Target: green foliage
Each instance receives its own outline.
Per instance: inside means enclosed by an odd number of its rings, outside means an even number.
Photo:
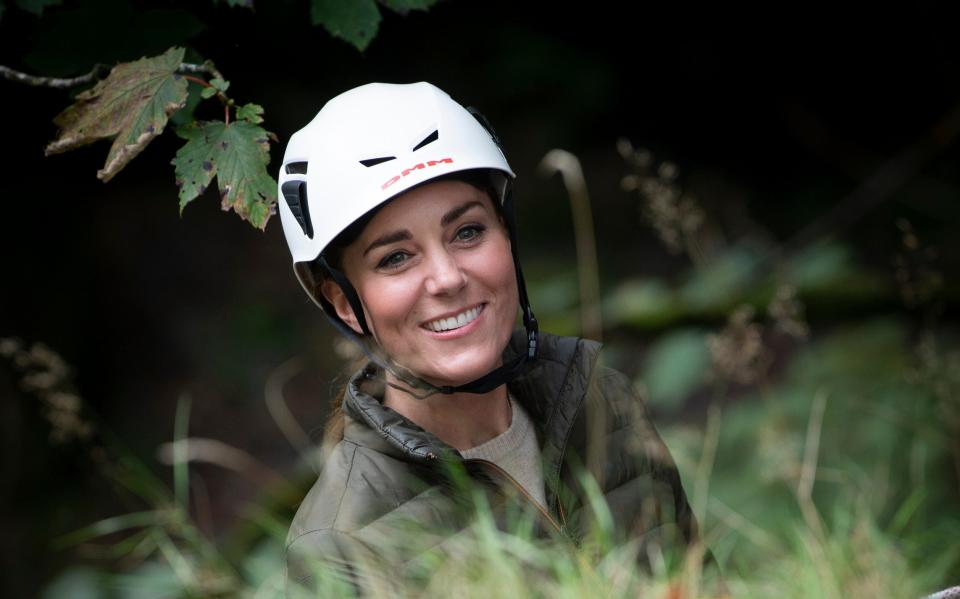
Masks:
[[[703,385],[710,360],[704,332],[696,329],[681,329],[669,332],[656,341],[650,349],[640,381],[647,389],[651,405],[674,410],[695,390]]]
[[[263,116],[264,110],[262,106],[250,103],[252,104],[246,104],[240,107],[237,111],[237,119],[245,120],[253,124],[259,124],[263,122]]]
[[[44,9],[48,7],[58,6],[62,5],[62,0],[16,0],[16,4],[20,8],[37,16],[42,16]]]
[[[213,178],[217,177],[222,206],[224,210],[232,209],[240,216],[259,229],[264,228],[276,202],[276,184],[266,169],[269,159],[269,144],[267,131],[245,120],[226,124],[222,122],[200,122],[177,128],[177,134],[188,141],[174,157],[177,184],[180,188],[180,207],[181,213],[186,205],[206,190]]]
[[[311,0],[311,17],[313,25],[321,25],[332,35],[346,41],[361,51],[366,49],[378,31],[381,16],[375,0]],[[428,10],[437,0],[380,0],[381,5],[403,15],[412,10]]]
[[[949,453],[950,434],[938,417],[933,389],[907,375],[918,366],[903,323],[880,318],[839,328],[801,347],[777,380],[769,381],[763,391],[743,397],[705,427],[660,426],[696,506],[705,541],[721,565],[730,596],[847,599],[919,597],[950,584],[960,572],[960,550],[953,541],[960,533],[955,474]],[[636,567],[638,546],[619,543],[601,495],[585,480],[596,528],[579,547],[534,538],[530,521],[521,511],[507,517],[507,530],[500,529],[481,493],[473,493],[475,514],[465,531],[410,559],[402,574],[385,578],[377,567],[358,566],[369,582],[368,597],[506,596],[525,597],[717,597],[715,570],[701,568],[701,556],[695,549],[671,568],[669,556],[653,557],[653,572]],[[120,573],[71,568],[52,581],[43,596],[50,599],[69,596],[283,596],[285,518],[265,512],[266,502],[251,507],[251,519],[261,531],[228,562],[222,549],[201,535],[190,518],[189,505],[174,499],[188,497],[185,455],[174,461],[175,492],[168,491],[137,461],[113,445],[113,453],[124,466],[110,469],[111,477],[141,497],[149,509],[103,520],[61,539],[61,543],[81,543],[91,550],[91,542],[108,535],[112,541],[103,557],[133,565]],[[695,344],[703,345],[704,331],[689,329],[667,334],[652,347],[649,358],[682,379],[685,359],[697,362]],[[332,566],[320,563],[315,573],[322,596],[354,596],[352,588]],[[180,405],[174,439],[185,440],[187,430],[185,403]],[[470,497],[469,479],[462,471],[453,484]],[[673,381],[663,387],[682,395],[694,389]],[[801,490],[805,471],[811,476],[813,494],[807,497]],[[815,397],[822,397],[822,422],[817,420]]]
[[[170,115],[186,105],[187,83],[177,72],[185,51],[181,48],[172,48],[157,58],[147,58],[114,67],[106,79],[97,83],[95,87],[78,95],[75,103],[56,117],[54,121],[60,128],[58,138],[46,147],[47,155],[64,152],[107,138],[115,138],[104,166],[96,175],[102,180],[108,181],[146,147],[148,143],[162,132]]]
[[[104,166],[96,176],[108,182],[147,146],[172,119],[188,142],[174,158],[181,210],[205,189],[217,174],[223,210],[232,210],[258,228],[264,229],[276,202],[275,182],[264,169],[269,162],[268,133],[257,126],[263,123],[263,108],[255,103],[239,105],[226,95],[230,85],[210,63],[183,65],[185,49],[174,46],[159,56],[115,64],[107,78],[77,95],[75,103],[60,113],[54,121],[60,128],[57,138],[46,147],[47,155],[69,151],[102,139],[115,138]],[[24,62],[49,76],[75,75],[93,67],[93,72],[131,56],[153,54],[173,42],[181,44],[205,27],[193,14],[179,9],[136,9],[126,0],[102,0],[60,10],[46,18]],[[310,7],[313,24],[321,24],[332,34],[363,50],[378,33],[380,14],[375,0],[313,0]],[[194,122],[192,114],[201,100],[217,97],[224,105],[224,124]],[[399,13],[428,9],[436,0],[383,0],[386,7]],[[61,5],[62,0],[16,0],[18,6],[39,16],[45,8]],[[229,6],[253,8],[253,0],[224,0]],[[194,75],[204,72],[212,76],[208,82]],[[200,90],[188,88],[188,79],[200,85]],[[237,122],[230,124],[230,111],[235,108]],[[0,0],[0,19],[5,11],[5,0]]]
[[[882,584],[888,584],[885,596],[912,596],[900,593],[917,589],[918,582],[933,587],[945,584],[944,571],[960,572],[960,554],[954,553],[935,565],[928,558],[940,554],[960,528],[960,513],[956,508],[956,476],[948,443],[951,435],[937,415],[935,398],[925,387],[908,381],[914,358],[901,323],[885,319],[844,327],[801,348],[780,380],[758,393],[748,395],[724,411],[706,513],[700,515],[711,546],[730,571],[748,579],[761,566],[806,573],[801,590],[787,596],[803,596],[818,584],[827,585],[815,596],[871,596],[866,587],[846,595],[838,591],[870,582],[857,573],[867,566]],[[663,431],[690,489],[702,443],[700,431],[678,426]],[[818,537],[817,525],[804,514],[800,481],[805,471],[815,477],[811,502],[832,538],[826,541]],[[812,430],[814,397],[825,399],[822,428]],[[811,439],[810,430],[820,431]]]
[[[332,35],[346,41],[362,51],[367,47],[377,33],[381,18],[375,0],[353,0],[349,2],[344,2],[337,0],[311,0],[311,17],[314,25],[321,25]]]
[[[178,127],[195,121],[194,114],[197,108],[204,99],[201,93],[208,88],[196,85],[188,86],[188,94],[186,102],[183,108],[171,115],[170,120],[171,124]]]
[[[219,92],[226,92],[230,85],[230,83],[219,77],[213,77],[208,83]]]
[[[41,599],[102,599],[104,574],[91,568],[75,567],[63,572],[46,587],[41,595]]]
[[[692,270],[688,279],[679,290],[679,299],[693,311],[701,313],[715,311],[724,312],[725,308],[733,304],[738,298],[742,298],[743,288],[748,281],[758,253],[753,247],[734,246],[719,255],[706,267]]]

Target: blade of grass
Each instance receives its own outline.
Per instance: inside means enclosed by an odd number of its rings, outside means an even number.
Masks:
[[[177,405],[175,420],[173,453],[174,483],[174,496],[178,505],[182,506],[185,510],[189,510],[189,472],[188,460],[189,450],[187,438],[189,422],[189,414],[191,401],[189,396],[185,394],[180,396]]]
[[[160,510],[149,510],[112,517],[97,522],[78,530],[55,539],[53,543],[54,548],[59,550],[96,538],[133,528],[153,526],[164,517]]]

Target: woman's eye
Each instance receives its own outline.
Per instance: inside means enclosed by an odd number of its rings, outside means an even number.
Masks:
[[[481,236],[484,231],[485,227],[478,225],[468,225],[459,229],[456,234],[457,241],[472,241]]]
[[[407,259],[407,254],[399,251],[398,252],[394,252],[386,256],[379,262],[378,266],[382,268],[394,268],[400,266]]]

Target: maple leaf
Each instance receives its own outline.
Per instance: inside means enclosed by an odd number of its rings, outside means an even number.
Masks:
[[[107,138],[115,137],[103,169],[97,171],[97,177],[105,182],[110,180],[163,131],[170,115],[182,108],[187,101],[187,81],[176,73],[184,57],[184,48],[172,48],[160,56],[119,64],[113,68],[107,78],[97,83],[93,88],[78,94],[76,102],[58,115],[53,121],[61,128],[57,138],[46,147],[45,154],[49,155],[68,151]]]
[[[194,123],[180,127],[175,132],[188,141],[177,153],[173,161],[179,193],[181,214],[186,205],[205,191],[216,175],[223,210],[233,209],[237,214],[258,228],[264,229],[276,203],[277,183],[267,172],[266,167],[269,162],[269,149],[268,132],[251,122],[243,120],[227,124],[220,121]]]

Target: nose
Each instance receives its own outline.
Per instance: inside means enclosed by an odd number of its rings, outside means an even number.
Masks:
[[[467,283],[466,277],[455,256],[445,249],[440,249],[431,253],[429,260],[429,271],[425,280],[426,291],[433,295],[450,295],[462,289]]]

